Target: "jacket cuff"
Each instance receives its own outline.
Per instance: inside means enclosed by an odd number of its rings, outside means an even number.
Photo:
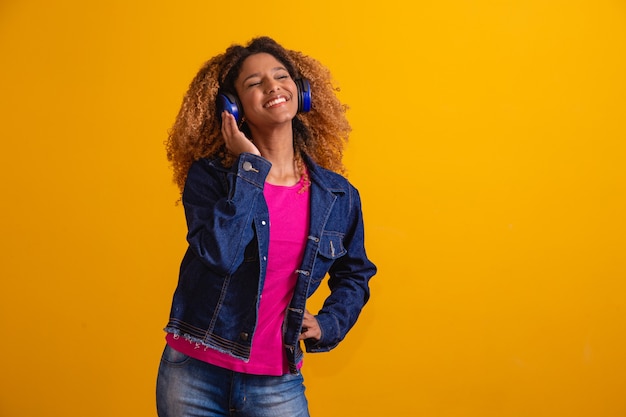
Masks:
[[[338,324],[332,314],[324,314],[315,316],[322,332],[322,335],[320,339],[316,341],[312,339],[308,339],[304,341],[307,352],[324,352],[329,351],[334,348],[339,344],[341,337]]]
[[[238,158],[236,167],[237,171],[237,176],[250,183],[262,189],[264,186],[265,180],[271,168],[272,164],[266,159],[257,155],[249,153],[241,153]]]

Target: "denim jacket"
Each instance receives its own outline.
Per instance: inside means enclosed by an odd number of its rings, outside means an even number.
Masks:
[[[181,264],[178,284],[174,294],[169,322],[164,330],[244,360],[249,360],[251,344],[257,321],[258,306],[265,278],[270,229],[268,208],[263,194],[263,187],[271,165],[265,158],[243,152],[231,169],[224,168],[218,160],[201,159],[193,163],[190,168],[182,198],[188,227],[188,247]],[[364,231],[360,200],[357,190],[342,176],[322,168],[306,158],[310,181],[310,227],[294,293],[287,311],[283,331],[283,338],[291,373],[298,373],[297,366],[303,355],[299,340],[307,298],[313,294],[327,274],[330,293],[316,317],[322,332],[321,340],[306,339],[305,346],[308,352],[328,351],[336,347],[355,323],[369,296],[369,280],[376,272],[376,266],[367,258],[364,246]]]

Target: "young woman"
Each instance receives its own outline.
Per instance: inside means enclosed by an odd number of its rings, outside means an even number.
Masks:
[[[362,213],[358,191],[343,177],[342,150],[350,131],[343,106],[336,97],[329,71],[315,60],[296,51],[287,50],[268,37],[260,37],[245,46],[235,45],[208,61],[192,81],[167,142],[168,157],[173,167],[175,181],[181,189],[188,229],[188,249],[182,261],[178,285],[175,290],[157,382],[157,408],[160,417],[197,416],[251,416],[294,417],[309,416],[302,375],[302,342],[308,352],[326,352],[337,346],[356,321],[369,296],[368,282],[377,269],[366,256]],[[306,310],[306,301],[328,274],[329,295],[316,316]]]

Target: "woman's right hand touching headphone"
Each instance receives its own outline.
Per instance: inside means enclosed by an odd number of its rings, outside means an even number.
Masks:
[[[238,127],[235,119],[233,115],[226,111],[222,111],[222,125],[221,130],[227,150],[236,157],[245,152],[261,156],[261,154],[257,147],[250,141]]]

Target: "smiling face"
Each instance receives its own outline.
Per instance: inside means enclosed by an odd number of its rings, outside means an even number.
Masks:
[[[236,91],[243,108],[246,120],[250,126],[273,125],[291,122],[298,110],[297,89],[296,84],[283,64],[272,55],[267,53],[257,53],[246,58],[242,65],[239,75],[235,82]]]

